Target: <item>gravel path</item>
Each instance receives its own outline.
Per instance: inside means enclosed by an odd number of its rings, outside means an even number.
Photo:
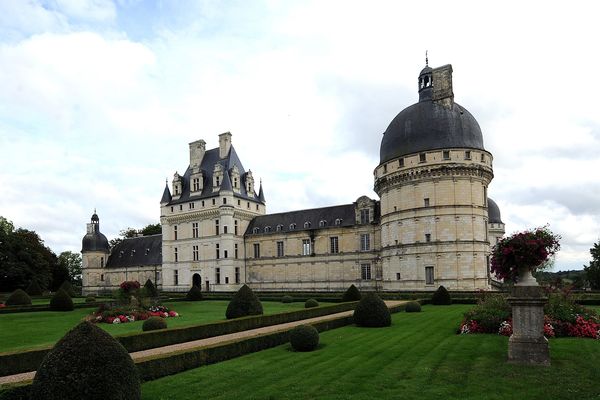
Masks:
[[[341,318],[351,315],[354,311],[348,311],[339,313],[287,323],[243,331],[235,333],[198,340],[151,349],[130,353],[133,361],[148,357],[201,347],[208,346],[236,339],[249,338],[275,332],[288,330],[298,325],[307,324],[323,321]],[[0,377],[0,384],[23,382],[34,379],[35,371],[8,376]],[[389,308],[406,302],[407,301],[384,301]]]

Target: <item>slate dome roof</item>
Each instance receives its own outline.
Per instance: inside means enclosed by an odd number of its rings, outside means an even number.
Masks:
[[[500,210],[496,202],[492,200],[492,199],[488,197],[487,202],[488,200],[488,222],[491,223],[502,223]]]
[[[109,243],[105,235],[99,232],[95,232],[93,233],[87,234],[83,237],[82,242],[82,251],[109,251]]]

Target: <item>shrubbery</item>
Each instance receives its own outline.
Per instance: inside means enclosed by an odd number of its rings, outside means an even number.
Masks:
[[[85,299],[85,303],[92,303],[96,301],[96,300],[95,296],[91,295],[87,295]]]
[[[433,294],[432,297],[432,304],[435,305],[450,305],[452,304],[452,300],[450,294],[444,286],[440,286]]]
[[[21,289],[17,289],[6,299],[5,304],[7,306],[30,305],[32,304],[30,296],[24,291]]]
[[[361,293],[357,287],[353,284],[346,290],[347,291],[343,294],[342,301],[346,302],[353,301],[357,301],[361,300]]]
[[[311,308],[318,307],[319,305],[318,301],[314,299],[310,298],[312,299],[308,299],[305,303],[305,308]]]
[[[153,282],[149,279],[148,278],[144,285],[145,290],[147,295],[152,298],[156,298],[159,297],[159,293]]]
[[[470,331],[476,331],[482,333],[498,333],[501,323],[509,319],[511,315],[511,308],[503,294],[489,293],[483,292],[475,308],[466,313],[465,314],[465,321],[474,321],[475,323],[470,323]]]
[[[78,399],[97,400],[130,399],[135,400],[141,398],[141,387],[138,372],[130,356],[123,346],[116,341],[113,337],[102,329],[88,322],[82,322],[65,335],[46,356],[37,370],[31,388],[31,398],[38,400],[73,400]]]
[[[59,290],[62,289],[71,297],[75,297],[76,295],[76,294],[70,282],[68,281],[64,281],[61,285],[59,289]]]
[[[407,303],[405,307],[405,312],[409,312],[407,313],[414,312],[421,312],[421,307],[420,303],[415,301],[410,301],[412,302]]]
[[[259,315],[263,314],[263,308],[261,302],[251,289],[245,284],[244,284],[233,297],[228,306],[226,312],[226,318],[229,319],[237,318],[252,315]]]
[[[189,290],[186,295],[186,300],[191,301],[198,301],[203,299],[203,296],[201,290],[198,286],[194,285],[189,289]]]
[[[375,293],[371,292],[364,295],[354,310],[354,321],[357,326],[370,327],[386,327],[391,325],[391,315],[389,309],[380,297]]]
[[[145,331],[150,331],[162,329],[166,329],[167,327],[167,323],[165,319],[160,317],[151,317],[144,321],[144,322],[142,326],[142,330]]]
[[[319,334],[316,328],[310,325],[300,325],[293,328],[290,332],[290,342],[294,350],[303,352],[315,350],[318,345],[319,341]]]
[[[34,279],[30,282],[30,283],[25,292],[31,296],[39,296],[43,294],[43,291],[38,282]]]
[[[284,303],[291,303],[293,302],[293,298],[292,297],[288,295],[284,295],[282,298],[281,302]]]
[[[73,301],[69,295],[63,289],[59,289],[53,296],[50,301],[50,309],[54,311],[71,311],[74,309],[74,305]]]

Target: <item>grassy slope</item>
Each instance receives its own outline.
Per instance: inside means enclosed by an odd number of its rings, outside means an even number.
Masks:
[[[76,309],[70,312],[36,312],[5,314],[0,315],[0,352],[25,349],[52,344],[61,338],[66,332],[77,324],[94,309]],[[177,318],[171,318],[167,319],[169,327],[191,325],[225,319],[225,311],[229,301],[203,301],[199,302],[178,302],[165,304],[182,315]],[[97,325],[114,335],[135,332],[141,332],[142,321],[130,323],[113,325],[104,323]],[[304,308],[304,303],[299,302],[288,304],[273,302],[263,302],[265,315]]]
[[[551,368],[514,366],[505,363],[508,339],[497,335],[456,335],[455,331],[467,306],[425,306],[422,313],[400,313],[393,316],[392,328],[376,329],[346,327],[322,333],[319,351],[308,353],[295,353],[286,345],[225,362],[193,370],[143,384],[143,399],[196,399],[200,393],[202,398],[221,399],[372,399],[587,399],[600,396],[600,374],[596,361],[600,355],[600,341],[588,339],[551,339],[550,344],[552,363]]]

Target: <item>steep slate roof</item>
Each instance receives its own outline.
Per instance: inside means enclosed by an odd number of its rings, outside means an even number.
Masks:
[[[162,265],[162,234],[153,235],[131,238],[127,238],[113,248],[106,264],[106,268],[111,268],[130,267],[146,265]]]
[[[183,203],[198,199],[202,199],[214,197],[219,194],[213,192],[212,187],[214,166],[218,163],[223,167],[224,172],[228,172],[236,165],[240,175],[240,193],[234,192],[234,197],[255,201],[260,201],[258,197],[253,194],[247,194],[245,184],[246,176],[246,172],[233,146],[231,146],[229,153],[224,159],[220,159],[219,154],[219,148],[212,149],[205,152],[200,167],[203,173],[203,189],[201,193],[197,193],[190,197],[190,176],[192,172],[189,166],[182,178],[182,193],[179,199],[170,201],[168,205]]]
[[[499,207],[495,201],[488,197],[488,217],[489,223],[503,223],[501,219],[501,215]]]
[[[169,203],[172,199],[172,198],[168,184],[166,184],[161,200],[161,204]]]
[[[264,227],[271,226],[271,233],[276,233],[276,229],[277,225],[283,225],[281,232],[304,231],[308,230],[341,227],[348,227],[356,224],[355,218],[355,205],[353,204],[335,206],[270,214],[255,217],[250,223],[245,233],[246,235],[253,234],[254,228],[259,228],[259,233],[264,234]],[[319,222],[323,220],[327,221],[326,227],[319,227]],[[341,225],[335,225],[335,219],[342,219]],[[296,223],[296,228],[290,231],[290,224]],[[305,222],[310,222],[310,228],[304,228]]]

